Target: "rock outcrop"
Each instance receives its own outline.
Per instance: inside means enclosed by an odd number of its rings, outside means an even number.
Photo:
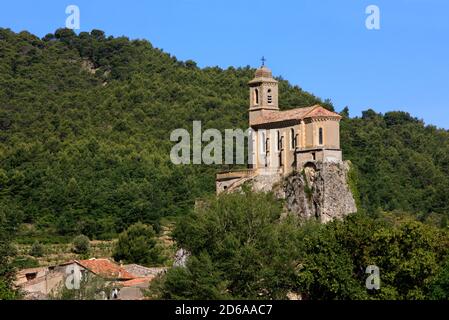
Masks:
[[[308,219],[313,218],[323,223],[326,223],[334,219],[343,217],[357,211],[356,204],[348,183],[348,176],[350,168],[350,162],[346,161],[342,162],[309,162],[301,172],[295,172],[287,177],[282,178],[278,175],[258,175],[246,180],[235,186],[231,192],[240,192],[243,184],[250,184],[253,191],[258,192],[268,192],[272,191],[277,198],[284,199],[287,211],[303,219]]]
[[[182,248],[176,252],[174,259],[173,267],[186,267],[187,261],[191,254],[190,252]]]
[[[356,204],[348,183],[348,175],[350,168],[349,162],[319,162],[306,165],[302,172],[296,172],[284,179],[280,192],[276,193],[286,200],[286,207],[288,211],[302,218],[315,218],[323,223],[325,223],[337,218],[342,218],[347,215],[357,211]]]

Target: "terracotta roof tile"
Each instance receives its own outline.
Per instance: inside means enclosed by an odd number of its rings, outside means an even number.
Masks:
[[[127,287],[132,287],[142,285],[147,285],[157,276],[147,276],[149,277],[145,277],[133,279],[122,282],[121,283],[122,286]]]
[[[328,110],[320,106],[313,108],[313,110],[309,112],[306,116],[307,118],[310,117],[322,117],[320,116],[329,117],[336,117],[340,118],[342,117],[338,114],[334,112]]]
[[[83,260],[77,261],[80,265],[94,273],[105,278],[123,280],[134,279],[135,277],[128,272],[117,264],[107,259],[92,259],[88,260]]]
[[[330,111],[326,109],[319,105],[316,105],[311,107],[299,108],[283,111],[272,111],[266,114],[262,117],[256,119],[251,125],[260,125],[268,123],[273,123],[285,121],[290,120],[300,120],[308,118],[317,117],[323,117],[321,116],[329,117],[342,118],[339,114]]]

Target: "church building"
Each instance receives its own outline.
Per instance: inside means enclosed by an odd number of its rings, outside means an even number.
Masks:
[[[217,194],[231,189],[252,177],[260,175],[283,177],[294,171],[300,171],[307,165],[312,165],[317,162],[342,162],[342,153],[340,147],[340,139],[339,128],[341,116],[318,105],[304,108],[295,108],[284,111],[280,111],[278,103],[278,81],[274,79],[270,69],[263,65],[256,71],[254,79],[249,82],[249,123],[252,133],[250,140],[250,164],[248,170],[224,172],[217,175]]]

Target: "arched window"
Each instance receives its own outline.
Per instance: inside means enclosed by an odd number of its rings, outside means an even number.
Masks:
[[[265,132],[262,132],[261,143],[260,142],[261,147],[261,151],[262,153],[266,153],[267,149],[267,145],[266,136]]]
[[[271,104],[272,102],[272,93],[271,95],[272,90],[270,89],[268,89],[267,94],[268,92],[267,96],[267,100],[268,104]]]
[[[270,138],[268,137],[266,137],[265,142],[265,167],[267,167],[269,166],[270,158]]]
[[[256,89],[254,91],[254,102],[257,106],[259,103],[259,91],[260,90]]]
[[[279,166],[283,166],[284,159],[283,159],[284,141],[284,136],[278,130],[278,142],[279,160]]]
[[[290,131],[290,147],[292,150],[296,148],[296,143],[295,130],[292,128]]]
[[[319,145],[323,145],[323,128],[319,128]]]
[[[277,149],[276,151],[280,151],[281,149],[281,137],[280,132],[278,129],[276,132]]]

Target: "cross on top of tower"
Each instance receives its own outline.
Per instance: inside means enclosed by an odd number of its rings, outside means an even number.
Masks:
[[[266,59],[263,55],[261,59],[262,63],[262,66],[265,66]]]

